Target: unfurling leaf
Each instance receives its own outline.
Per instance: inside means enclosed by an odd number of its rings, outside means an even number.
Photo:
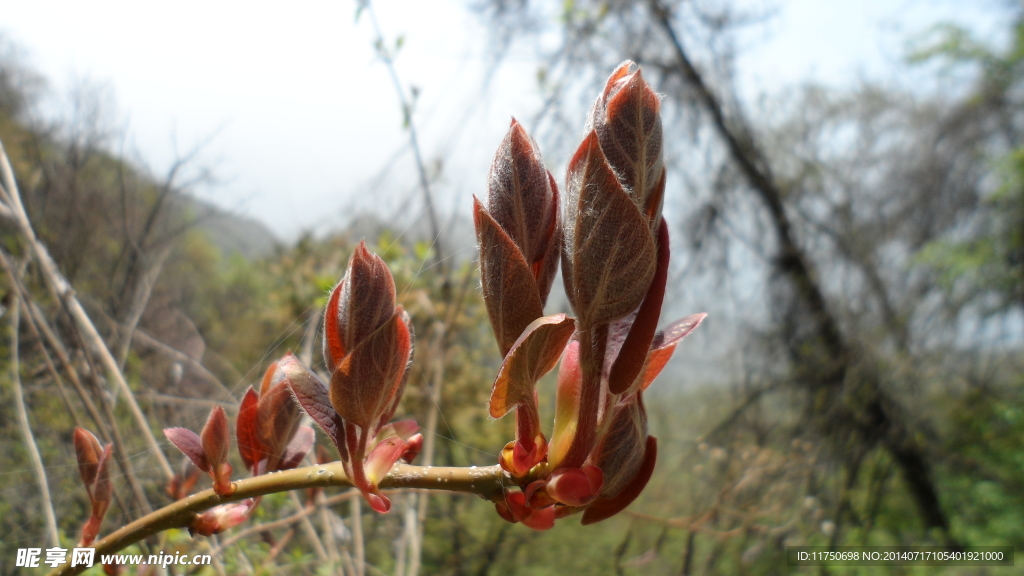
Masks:
[[[344,422],[331,405],[327,388],[314,373],[307,368],[295,357],[290,357],[281,363],[282,368],[285,372],[287,384],[302,408],[323,431],[335,445],[344,460],[348,459]]]
[[[167,439],[197,466],[201,470],[208,473],[212,470],[203,449],[202,442],[199,436],[190,430],[183,428],[168,428],[163,431]]]
[[[663,197],[665,172],[662,148],[662,124],[660,116],[660,101],[657,95],[643,79],[639,69],[632,70],[636,64],[626,61],[610,77],[603,92],[594,105],[590,115],[602,149],[611,167],[620,177],[624,188],[630,193],[641,212],[648,215],[652,230],[656,228],[659,219]]]
[[[212,409],[206,424],[201,432],[200,437],[203,451],[209,467],[209,471],[214,481],[214,491],[221,495],[230,495],[234,489],[230,480],[232,468],[227,459],[230,447],[230,434],[227,420],[224,410],[220,406],[216,406]]]
[[[202,448],[208,463],[212,467],[217,467],[227,461],[230,445],[229,425],[224,410],[219,406],[215,406],[211,411],[207,421],[200,435]]]
[[[639,390],[645,390],[660,373],[671,357],[676,347],[681,340],[693,332],[702,322],[707,315],[705,312],[688,316],[673,323],[657,334],[652,343],[652,349],[642,371],[638,376],[637,381]]]
[[[646,412],[639,392],[613,408],[609,425],[592,452],[591,461],[603,471],[605,482],[600,495],[604,497],[611,497],[619,493],[635,476],[643,461],[648,428]]]
[[[236,421],[236,439],[240,455],[246,468],[250,470],[253,474],[257,474],[257,465],[265,457],[266,449],[262,444],[259,437],[258,408],[259,396],[250,385],[246,391],[241,402]]]
[[[79,469],[84,485],[92,498],[92,487],[95,482],[100,460],[103,450],[99,440],[89,431],[83,428],[75,427],[73,439]]]
[[[553,179],[545,167],[536,145],[517,121],[513,118],[510,128],[497,151],[488,176],[488,212],[519,248],[525,260],[532,265],[544,258],[555,230],[558,209],[557,200],[557,188],[552,185]]]
[[[536,382],[545,374],[553,369],[575,329],[575,322],[563,313],[539,318],[529,324],[511,348],[500,369],[492,389],[489,409],[491,417],[500,418],[517,406],[524,403],[532,403]]]

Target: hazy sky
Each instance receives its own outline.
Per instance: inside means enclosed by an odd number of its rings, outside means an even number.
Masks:
[[[411,175],[411,156],[396,156],[406,142],[394,87],[372,48],[373,33],[366,16],[355,22],[355,1],[245,2],[179,0],[173,3],[104,0],[4,2],[0,31],[22,49],[26,62],[49,79],[53,95],[62,96],[82,80],[105,87],[112,100],[111,119],[125,134],[124,144],[160,174],[174,158],[174,141],[181,154],[213,136],[200,159],[215,168],[221,182],[197,193],[224,207],[263,220],[283,239],[303,229],[326,229],[340,224],[354,209],[366,205],[393,211],[415,194],[411,178],[395,178],[394,190],[371,184],[398,174]],[[445,157],[442,214],[463,205],[469,214],[469,194],[481,192],[490,158],[512,115],[529,116],[539,105],[534,90],[535,63],[526,58],[511,58],[495,77],[485,103],[478,102],[486,49],[485,27],[457,1],[380,0],[374,6],[389,43],[401,34],[405,41],[396,64],[404,86],[417,85],[421,96],[416,115],[428,159]],[[778,1],[776,15],[744,36],[738,76],[745,95],[771,93],[809,78],[833,84],[890,76],[907,38],[940,20],[964,21],[989,35],[1000,31],[999,1],[881,0],[842,2],[819,0]]]

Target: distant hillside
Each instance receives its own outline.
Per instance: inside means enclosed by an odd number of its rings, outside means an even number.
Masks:
[[[205,233],[211,242],[226,256],[238,253],[249,261],[270,255],[280,241],[266,225],[254,219],[230,213],[201,200],[190,198],[190,210],[197,216],[197,228]]]

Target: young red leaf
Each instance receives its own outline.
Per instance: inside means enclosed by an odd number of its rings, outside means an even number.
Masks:
[[[167,439],[197,466],[201,471],[209,473],[211,470],[210,465],[204,452],[201,440],[199,436],[190,430],[183,428],[168,428],[163,431]]]
[[[556,365],[575,329],[575,321],[564,314],[555,315],[538,318],[528,325],[510,349],[499,371],[492,388],[489,407],[490,415],[495,418],[500,418],[519,405],[533,402],[536,382]]]
[[[201,445],[208,464],[212,468],[216,468],[227,462],[230,446],[230,435],[228,422],[224,410],[220,406],[216,406],[211,409],[209,417],[200,435]]]
[[[657,198],[651,203],[651,195],[656,195],[659,183],[664,173],[662,146],[662,125],[660,115],[660,100],[643,79],[639,70],[629,71],[636,65],[627,61],[615,71],[595,105],[592,115],[601,146],[611,166],[622,180],[624,188],[632,195],[641,211],[646,212],[650,204],[657,204],[652,211],[652,230],[661,209],[661,199]]]
[[[546,486],[546,492],[550,497],[563,504],[570,506],[583,506],[589,504],[598,496],[603,484],[603,473],[599,468],[589,465],[585,465],[580,468],[562,468],[553,472]]]
[[[557,186],[553,177],[549,171],[548,176],[552,193],[552,202],[555,208],[555,217],[552,222],[551,239],[548,243],[548,248],[542,259],[532,263],[531,269],[536,279],[541,302],[546,303],[559,266],[562,243],[562,229],[560,200]]]
[[[324,314],[324,344],[323,355],[329,371],[333,372],[337,365],[346,354],[346,346],[342,339],[341,330],[338,319],[340,315],[340,302],[342,291],[340,284],[332,290]]]
[[[258,434],[259,426],[257,409],[259,398],[251,386],[246,391],[241,402],[236,422],[236,438],[240,455],[246,468],[255,475],[256,466],[265,456],[266,450],[263,446]]]
[[[111,458],[113,445],[109,444],[103,449],[98,463],[96,476],[91,496],[92,504],[92,515],[97,518],[102,519],[106,512],[112,497],[112,485],[110,480],[109,465]]]
[[[280,361],[271,367],[280,377],[276,383],[260,394],[257,411],[257,420],[259,424],[258,434],[264,451],[264,457],[268,459],[267,471],[278,471],[278,464],[288,444],[294,436],[302,419],[302,411],[293,394],[284,382],[284,371],[280,369]],[[288,361],[288,354],[281,362]]]
[[[547,530],[553,527],[555,518],[554,505],[540,510],[528,507],[524,493],[517,491],[512,491],[505,494],[504,502],[497,504],[498,511],[507,521],[511,517],[511,522],[520,522],[530,528],[537,530]],[[508,513],[503,513],[503,508]]]
[[[505,355],[526,327],[535,319],[543,315],[543,303],[533,271],[516,244],[474,196],[474,220],[480,252],[479,260],[482,290],[489,317],[501,352]]]
[[[295,357],[290,357],[280,364],[285,373],[288,386],[303,409],[336,446],[343,460],[348,460],[344,421],[331,405],[328,391],[326,387],[315,374],[310,371]]]
[[[531,265],[544,257],[554,229],[557,207],[551,185],[552,179],[545,167],[536,145],[518,122],[513,118],[510,128],[497,151],[488,176],[488,212],[519,248],[525,259]]]
[[[664,298],[669,266],[669,246],[668,225],[662,217],[658,233],[658,247],[657,267],[648,292],[640,306],[627,336],[615,360],[609,375],[609,391],[613,394],[623,394],[635,380],[643,367],[656,331]]]
[[[83,428],[75,427],[73,437],[73,441],[80,474],[87,491],[91,498],[101,455],[103,450],[99,440],[89,431]]]
[[[342,338],[345,343],[347,354],[351,353],[354,347],[374,334],[382,325],[391,320],[396,308],[395,284],[390,271],[381,258],[367,250],[364,242],[360,242],[352,254],[346,274],[341,283],[342,291],[338,320]]]
[[[657,268],[657,250],[647,220],[624,190],[606,161],[598,143],[597,134],[592,131],[581,145],[569,165],[565,222],[563,269],[567,293],[582,327],[588,328],[624,317],[638,307],[645,297]]]
[[[608,426],[595,447],[590,457],[590,461],[601,469],[604,474],[605,482],[601,496],[612,496],[620,492],[636,473],[643,461],[648,428],[646,412],[639,393],[614,407]]]
[[[694,331],[708,314],[701,313],[688,316],[677,321],[655,336],[646,364],[637,379],[641,391],[646,389],[660,373],[671,357],[680,340]]]
[[[366,430],[376,423],[379,417],[391,403],[403,379],[409,358],[411,341],[409,331],[399,313],[393,313],[392,317],[353,349],[338,366],[332,376],[329,394],[332,405],[342,418]]]

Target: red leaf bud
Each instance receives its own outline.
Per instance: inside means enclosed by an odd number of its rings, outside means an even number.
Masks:
[[[474,197],[474,221],[479,245],[481,277],[485,304],[503,356],[528,324],[541,315],[557,270],[561,240],[560,214],[557,184],[544,166],[536,145],[518,122],[513,119],[509,130],[497,151],[488,176],[487,208]]]
[[[638,67],[632,62],[626,61],[612,74],[591,110],[590,121],[609,164],[620,179],[623,187],[630,195],[639,209],[647,218],[653,232],[657,228],[663,202],[665,172],[662,145],[662,128],[659,97],[645,82]]]
[[[624,317],[638,307],[647,293],[657,265],[657,249],[647,220],[624,190],[603,155],[595,132],[590,132],[569,164],[566,190],[567,198],[564,226],[563,273],[567,294],[583,330]]]

